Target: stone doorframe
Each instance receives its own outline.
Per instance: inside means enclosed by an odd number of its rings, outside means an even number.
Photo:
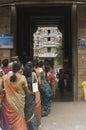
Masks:
[[[73,89],[73,101],[77,101],[78,99],[78,56],[77,41],[77,6],[78,5],[74,4],[72,6],[72,26],[71,24],[72,28],[72,45],[73,43],[72,50],[72,75]],[[12,54],[16,54],[16,5],[11,5],[11,32],[14,33],[14,38],[15,36],[14,42],[15,40],[14,46],[14,50],[12,50],[11,54],[14,55]]]

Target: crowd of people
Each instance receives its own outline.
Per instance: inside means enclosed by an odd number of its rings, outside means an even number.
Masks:
[[[2,130],[41,130],[41,117],[48,116],[48,115],[51,111],[51,106],[53,99],[55,96],[56,87],[58,83],[59,80],[58,79],[54,74],[53,69],[50,65],[49,63],[45,63],[42,61],[29,61],[23,65],[23,64],[19,59],[11,62],[8,61],[8,59],[4,59],[1,63],[0,68],[0,126]],[[33,85],[35,84],[36,86]]]

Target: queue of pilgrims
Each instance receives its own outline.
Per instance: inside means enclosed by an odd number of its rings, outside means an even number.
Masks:
[[[41,130],[41,118],[47,116],[51,111],[51,107],[53,99],[55,96],[55,91],[58,80],[55,76],[52,68],[47,62],[45,65],[43,61],[29,61],[25,64],[23,66],[23,63],[19,60],[15,60],[11,62],[8,61],[8,59],[4,59],[0,64],[0,126],[1,130]]]

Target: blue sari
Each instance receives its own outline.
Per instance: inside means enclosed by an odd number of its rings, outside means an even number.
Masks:
[[[28,130],[40,130],[41,127],[40,122],[40,121],[36,112],[35,107],[36,103],[35,102],[35,93],[32,92],[32,78],[30,78],[32,77],[28,78],[27,83],[28,81],[29,90],[26,94],[25,103],[25,116],[27,124]]]
[[[39,89],[41,94],[42,110],[42,116],[46,116],[50,113],[51,109],[51,102],[53,97],[53,93],[51,87],[46,79],[44,75],[44,72],[41,72],[40,75],[41,80],[41,84],[39,88],[41,89]]]

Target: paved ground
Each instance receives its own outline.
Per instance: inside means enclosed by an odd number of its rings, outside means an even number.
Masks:
[[[49,115],[46,117],[42,117],[42,130],[86,130],[86,102],[84,101],[80,102],[56,102],[52,103],[52,109],[50,115]]]

